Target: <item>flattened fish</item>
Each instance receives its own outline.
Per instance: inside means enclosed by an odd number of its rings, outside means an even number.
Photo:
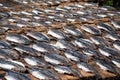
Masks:
[[[55,66],[54,69],[59,73],[63,74],[67,74],[71,75],[72,74],[74,76],[81,78],[83,76],[80,74],[81,73],[76,70],[72,68],[65,66]]]
[[[55,54],[49,53],[51,54],[46,54],[44,57],[45,61],[50,63],[53,64],[64,64],[68,65],[69,64],[69,60],[66,58],[60,55],[56,54]]]
[[[14,47],[14,49],[21,53],[26,53],[33,56],[40,56],[41,54],[34,49],[28,46],[20,45],[18,45]]]
[[[83,62],[83,60],[86,61],[89,59],[87,55],[77,52],[79,51],[74,51],[66,50],[64,53],[66,57],[74,61],[78,61],[82,60]]]
[[[115,33],[115,29],[113,27],[106,23],[98,23],[97,26],[98,28],[106,31],[110,33]]]
[[[66,35],[64,34],[60,31],[59,30],[55,30],[49,29],[48,34],[58,39],[66,39],[67,37],[68,36],[64,36]]]
[[[94,35],[101,35],[101,31],[97,28],[87,25],[83,25],[82,27],[81,25],[81,29],[82,29],[87,32]]]
[[[39,32],[28,32],[27,35],[39,41],[41,41],[50,42],[50,40],[47,35],[43,34]]]
[[[49,70],[41,68],[33,68],[28,71],[35,77],[41,80],[41,79],[44,80],[60,80],[59,76],[57,75],[53,72]]]
[[[15,71],[22,72],[26,71],[26,69],[23,63],[13,60],[8,59],[10,60],[1,59],[0,57],[0,68],[7,70],[11,70]]]
[[[28,38],[22,35],[14,33],[8,33],[6,36],[6,40],[17,43],[22,44],[28,44],[30,42]]]
[[[75,27],[69,26],[65,26],[64,29],[65,32],[74,36],[77,36],[82,37],[83,36],[82,32],[78,29],[75,29]]]
[[[25,75],[27,74],[15,72],[9,71],[7,71],[5,77],[6,80],[32,80],[30,78]]]
[[[113,47],[120,51],[120,40],[115,40],[113,43]]]

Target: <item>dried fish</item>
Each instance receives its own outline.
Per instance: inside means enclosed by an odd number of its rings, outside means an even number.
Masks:
[[[15,72],[9,71],[7,71],[5,77],[6,80],[32,80],[30,78],[25,75],[27,74]]]
[[[7,48],[5,49],[10,48],[10,44],[8,42],[1,40],[0,41],[0,49],[3,48]]]
[[[36,42],[36,43],[32,45],[32,48],[40,52],[44,52],[53,53],[57,53],[55,49],[53,48],[54,47],[49,44],[50,43],[42,42]]]
[[[120,35],[118,34],[113,34],[107,33],[105,36],[105,37],[114,41],[116,40],[120,40]]]
[[[81,48],[95,48],[95,45],[92,43],[93,42],[87,39],[77,39],[74,41],[76,45],[77,45]]]
[[[97,26],[98,28],[106,31],[110,33],[115,33],[115,29],[113,27],[106,23],[98,23]]]
[[[40,56],[41,54],[34,49],[28,46],[20,45],[18,45],[14,47],[14,49],[21,53],[26,53],[33,56]]]
[[[67,74],[71,75],[72,73],[72,75],[80,78],[81,76],[82,78],[82,76],[79,71],[75,70],[75,69],[65,66],[55,66],[54,68],[58,73]]]
[[[118,51],[114,49],[110,48],[112,47],[103,46],[99,46],[99,48],[98,49],[101,54],[108,57],[110,56],[114,56],[114,57],[119,55]]]
[[[19,71],[22,72],[26,71],[26,69],[23,63],[13,60],[8,59],[10,60],[8,60],[0,58],[0,68],[7,70]]]
[[[62,31],[57,30],[53,30],[49,29],[48,34],[58,39],[66,39],[67,37],[68,36],[64,36],[66,35],[61,32]]]
[[[19,34],[13,33],[8,33],[6,36],[6,40],[17,43],[22,44],[28,44],[30,42],[28,38],[25,36]]]
[[[120,21],[111,21],[111,22],[116,29],[120,29]]]
[[[66,50],[64,53],[67,58],[72,60],[75,61],[80,61],[80,60],[84,61],[88,61],[88,59],[89,59],[87,55],[77,52],[79,51],[74,51]]]
[[[90,37],[90,38],[94,44],[95,43],[97,45],[103,45],[108,46],[109,44],[108,40],[107,42],[103,37],[99,37],[94,36]]]
[[[74,36],[78,36],[82,37],[83,36],[82,32],[78,29],[73,28],[75,27],[69,26],[65,26],[64,29],[65,32],[70,34]]]
[[[48,65],[45,61],[39,58],[30,56],[25,56],[24,59],[25,62],[31,66],[36,66],[47,67]]]
[[[111,60],[113,64],[115,64],[119,69],[120,67],[120,58],[112,58]]]
[[[19,54],[14,50],[10,49],[0,49],[0,58],[3,58],[7,59],[5,58],[12,59],[18,59],[19,58]]]
[[[27,35],[39,41],[51,42],[50,41],[50,40],[47,35],[44,34],[39,32],[28,32]]]
[[[49,70],[41,68],[33,68],[28,71],[35,77],[41,80],[41,79],[44,80],[60,80],[59,76],[57,75],[53,72]]]
[[[113,43],[114,48],[115,48],[120,51],[120,41],[119,40],[115,40]]]
[[[58,48],[59,49],[67,49],[74,50],[72,49],[76,50],[76,48],[73,44],[68,41],[62,40],[58,40],[54,46]]]
[[[10,25],[6,24],[8,25],[3,25],[3,27],[2,28],[6,30],[15,30],[19,29],[19,27],[15,25]]]
[[[84,48],[83,47],[82,52],[88,56],[92,57],[91,56],[101,57],[100,53],[96,50],[88,48]]]
[[[46,54],[44,57],[45,61],[50,63],[53,64],[68,64],[66,65],[70,64],[68,59],[60,55],[56,54],[49,53],[51,54]]]
[[[114,73],[116,73],[116,71],[112,64],[111,63],[106,61],[102,59],[99,59],[95,60],[96,63],[102,70],[107,71]]]
[[[82,27],[81,25],[81,29],[82,29],[91,34],[96,35],[101,35],[101,31],[97,28],[87,25],[83,25]]]
[[[94,68],[89,64],[85,62],[78,62],[77,64],[78,68],[79,68],[86,72],[94,73],[97,77],[97,78],[101,78],[101,77],[100,73],[96,70],[94,69],[96,68]]]

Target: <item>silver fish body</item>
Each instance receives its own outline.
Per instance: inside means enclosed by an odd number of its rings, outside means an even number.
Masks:
[[[114,65],[116,65],[119,69],[120,67],[120,58],[112,58],[111,60]]]
[[[43,60],[39,58],[30,56],[26,56],[25,58],[24,56],[24,61],[31,66],[39,66],[44,67],[48,66],[46,62]]]
[[[42,42],[36,42],[36,43],[32,45],[32,48],[40,52],[44,52],[53,53],[57,53],[55,49],[53,48],[54,47],[49,44],[50,43]]]
[[[29,44],[30,40],[29,42],[29,39],[22,35],[16,34],[17,33],[12,34],[14,33],[10,34],[10,33],[6,35],[6,40],[17,43],[22,44]]]
[[[51,54],[46,54],[44,57],[45,61],[50,63],[53,64],[67,64],[68,65],[69,64],[69,60],[66,58],[60,55],[56,54],[55,54],[49,53]]]
[[[95,36],[91,36],[93,37],[90,37],[91,41],[97,45],[103,45],[108,46],[109,44],[104,38],[100,37],[100,38]]]
[[[117,50],[113,49],[110,47],[103,46],[99,46],[99,48],[98,49],[101,54],[108,57],[113,56],[119,56],[119,54]]]
[[[80,74],[81,73],[76,70],[72,68],[65,66],[55,66],[54,68],[58,73],[65,74],[70,74],[68,75],[72,74],[72,75],[80,78],[81,77],[83,76]]]
[[[98,23],[97,27],[100,29],[104,30],[110,33],[115,33],[115,29],[111,26],[109,24],[103,23]]]
[[[113,43],[113,47],[120,51],[120,40],[115,40]]]
[[[111,22],[116,29],[120,29],[120,21],[111,21]]]
[[[49,29],[48,32],[48,34],[58,39],[66,39],[68,37],[64,35],[66,34],[64,34],[60,31],[56,30],[53,30]]]
[[[69,26],[65,26],[64,29],[65,32],[74,36],[78,36],[82,37],[83,35],[81,31],[77,29],[73,28],[75,27]]]
[[[101,35],[101,31],[97,28],[87,25],[83,25],[82,27],[81,25],[81,29],[82,29],[87,32],[94,35]]]
[[[14,72],[10,71],[7,71],[5,77],[6,80],[32,80],[30,78],[23,73]]]
[[[18,45],[14,47],[14,49],[21,53],[25,53],[33,56],[40,56],[41,54],[31,47],[22,45]]]
[[[4,41],[0,40],[0,48],[5,48],[3,49],[10,48],[10,44]]]
[[[22,72],[26,71],[25,65],[23,63],[13,60],[8,59],[10,60],[1,59],[0,57],[0,68],[7,70],[11,70],[15,71]]]
[[[93,49],[88,48],[84,48],[83,47],[82,52],[88,56],[93,57],[91,56],[100,57],[100,53],[97,51]]]
[[[60,79],[58,75],[57,75],[53,72],[49,70],[41,68],[33,68],[28,71],[35,77],[41,80],[41,79],[44,80],[59,80]]]
[[[39,41],[51,42],[50,41],[50,40],[46,35],[39,32],[28,32],[27,35]]]
[[[87,61],[89,59],[87,55],[80,53],[76,51],[74,51],[66,50],[64,53],[66,57],[74,61],[78,61],[82,60]]]
[[[18,59],[19,58],[19,54],[14,50],[10,49],[0,49],[0,57],[3,58],[14,59]]]
[[[107,38],[114,41],[116,40],[120,40],[120,35],[118,34],[111,34],[107,33],[105,36],[105,38]]]
[[[100,59],[95,60],[96,63],[102,70],[111,72],[116,74],[116,70],[115,69],[111,63],[104,61],[106,60]]]
[[[87,39],[77,39],[74,41],[76,45],[77,45],[81,48],[95,48],[95,45],[92,43],[93,42]]]
[[[94,73],[97,77],[97,78],[101,78],[101,76],[99,72],[94,69],[96,68],[94,68],[89,64],[85,62],[78,62],[77,64],[78,68],[79,68],[86,72]]]
[[[58,40],[54,46],[58,48],[59,49],[65,49],[74,50],[72,49],[76,50],[75,46],[71,43],[69,41],[63,40]]]

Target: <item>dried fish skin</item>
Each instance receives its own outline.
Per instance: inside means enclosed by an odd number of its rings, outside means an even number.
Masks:
[[[6,40],[8,40],[8,41],[20,44],[29,44],[29,42],[30,42],[28,38],[22,35],[14,33],[10,33],[6,35]]]
[[[15,50],[11,49],[0,49],[0,57],[3,58],[14,59],[18,59],[19,57],[19,55]]]
[[[101,31],[97,28],[87,25],[83,25],[82,27],[81,25],[81,29],[82,29],[87,32],[94,35],[101,35]]]
[[[58,39],[66,39],[68,37],[64,35],[66,34],[64,34],[58,30],[55,30],[49,29],[47,34],[48,34]]]
[[[107,33],[105,36],[105,38],[107,38],[114,41],[116,40],[120,40],[120,35],[118,34],[113,34]]]
[[[32,48],[40,52],[44,52],[53,53],[57,53],[55,49],[53,48],[54,47],[49,44],[50,43],[42,42],[36,42],[36,43],[32,45]]]
[[[50,40],[47,35],[43,34],[39,32],[28,32],[27,35],[39,41],[41,41],[50,42]]]
[[[98,23],[97,26],[98,28],[106,31],[110,33],[115,33],[115,29],[113,27],[106,23]]]
[[[74,50],[72,49],[76,50],[75,46],[71,43],[69,41],[63,40],[57,40],[56,44],[54,46],[58,48],[59,49],[65,49]]]
[[[74,42],[78,47],[83,48],[95,48],[95,45],[92,43],[93,42],[87,39],[83,39],[79,38],[81,39],[76,39]]]
[[[117,50],[110,48],[112,47],[103,46],[99,46],[99,48],[98,49],[101,54],[108,57],[112,56],[110,57],[115,56],[113,57],[117,56],[115,57],[119,56],[119,54]]]
[[[63,64],[61,65],[67,64],[68,65],[69,64],[69,60],[66,58],[60,55],[56,54],[55,54],[49,53],[51,54],[46,54],[44,57],[45,61],[50,63],[53,64]]]
[[[84,61],[82,60],[87,61],[89,60],[87,59],[89,59],[87,55],[80,53],[77,51],[66,50],[64,53],[67,58],[72,60],[75,61],[81,61],[79,60]]]
[[[53,72],[49,70],[41,68],[33,68],[28,71],[35,77],[39,79],[46,80],[60,80],[59,76],[57,75]]]
[[[112,24],[115,28],[119,30],[120,28],[120,21],[111,21]]]
[[[113,47],[120,51],[120,40],[115,40],[113,43]]]
[[[0,58],[0,68],[7,70],[11,70],[15,71],[22,72],[26,71],[26,69],[23,63],[13,60],[9,60],[11,59],[7,60]]]
[[[111,60],[113,64],[117,66],[119,69],[120,67],[120,59],[118,58],[112,58]]]
[[[99,59],[95,60],[96,63],[102,70],[107,71],[114,73],[116,73],[116,71],[112,64],[111,63],[106,61],[102,59]]]
[[[83,70],[83,71],[88,72],[95,73],[96,71],[91,65],[85,62],[77,62],[78,69],[79,68]]]
[[[5,76],[5,79],[8,80],[32,80],[30,78],[25,75],[26,74],[16,72],[8,71],[7,72]]]
[[[65,74],[70,74],[68,75],[72,74],[74,76],[81,78],[83,76],[80,74],[81,73],[76,70],[72,68],[65,66],[55,66],[54,68],[58,73]]]
[[[93,37],[90,37],[90,40],[97,45],[103,45],[108,46],[109,44],[110,43],[106,41],[105,38],[95,36],[91,36]]]
[[[8,42],[1,40],[0,41],[0,49],[4,49],[3,48],[5,49],[10,48],[10,44]]]
[[[24,61],[31,66],[36,66],[47,67],[48,66],[46,62],[43,60],[39,58],[30,56],[26,56],[25,58],[24,56]]]
[[[83,36],[82,32],[78,29],[73,28],[75,27],[69,26],[65,26],[64,28],[64,32],[65,32],[74,36],[78,36],[82,37]]]
[[[83,53],[90,57],[94,57],[92,56],[97,57],[101,57],[100,53],[96,50],[88,48],[83,48],[82,51]]]
[[[22,45],[18,45],[13,48],[19,52],[24,54],[24,53],[34,56],[40,56],[41,54],[31,47]]]

